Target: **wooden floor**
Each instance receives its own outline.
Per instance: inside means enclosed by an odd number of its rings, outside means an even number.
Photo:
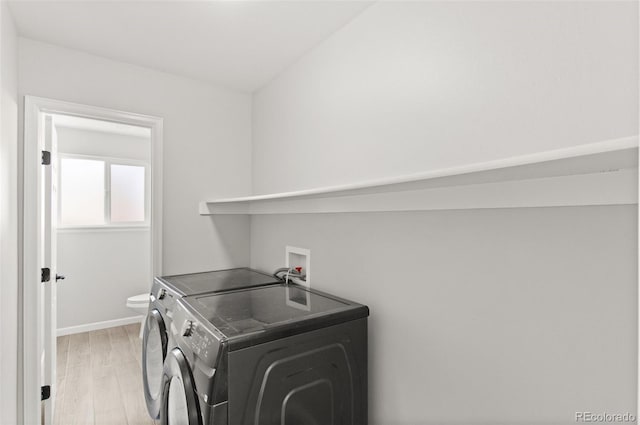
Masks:
[[[154,424],[147,414],[142,387],[141,366],[141,341],[138,336],[140,324],[134,324],[125,326],[59,337],[57,341],[57,378],[58,388],[55,404],[54,425],[93,425],[112,424],[123,425]]]

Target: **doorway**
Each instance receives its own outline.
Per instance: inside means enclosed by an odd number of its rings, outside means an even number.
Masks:
[[[161,274],[161,205],[162,119],[130,113],[27,96],[25,102],[24,209],[23,290],[22,294],[23,322],[22,412],[25,423],[63,423],[73,416],[84,424],[116,410],[131,414],[118,423],[145,420],[130,403],[135,394],[123,398],[120,393],[135,388],[135,368],[140,360],[136,328],[141,318],[125,306],[128,296],[149,292],[152,276]],[[112,394],[111,400],[120,407],[97,402],[91,397],[94,392],[101,398]],[[117,365],[130,367],[127,371]]]

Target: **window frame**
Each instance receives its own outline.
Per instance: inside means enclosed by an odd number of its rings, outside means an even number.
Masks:
[[[57,206],[58,210],[58,217],[57,230],[67,231],[86,230],[127,230],[125,229],[137,230],[150,229],[151,225],[150,214],[151,216],[151,186],[150,161],[129,158],[84,154],[58,152],[57,156],[58,176]],[[61,183],[62,173],[62,159],[81,159],[99,161],[104,162],[104,212],[105,224],[78,225],[62,224],[62,187]],[[140,166],[144,167],[144,221],[128,222],[117,222],[115,223],[111,221],[111,165],[121,165]]]

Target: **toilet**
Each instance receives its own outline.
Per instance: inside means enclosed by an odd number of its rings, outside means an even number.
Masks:
[[[140,330],[139,337],[142,338],[143,334],[145,319],[148,311],[150,300],[150,296],[147,292],[139,295],[132,296],[127,299],[126,306],[131,309],[135,311],[138,315],[142,315],[143,317]]]

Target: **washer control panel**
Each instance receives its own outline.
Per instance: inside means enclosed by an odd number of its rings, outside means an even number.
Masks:
[[[204,360],[208,360],[215,357],[217,355],[218,345],[217,340],[212,336],[201,328],[195,327],[190,336],[190,344],[191,348],[195,354]]]
[[[208,329],[207,324],[203,324],[183,306],[181,302],[177,302],[175,307],[173,320],[175,325],[172,330],[175,336],[174,337],[181,349],[189,356],[186,352],[191,352],[205,365],[210,368],[214,368],[220,344],[219,338],[216,338],[212,330]]]
[[[157,277],[154,281],[151,292],[151,302],[155,305],[153,306],[161,307],[160,309],[162,313],[168,313],[172,308],[175,303],[175,299],[176,297],[172,291],[165,286]]]
[[[196,324],[191,320],[186,320],[183,325],[182,330],[182,335],[185,337],[191,337],[196,326]]]

